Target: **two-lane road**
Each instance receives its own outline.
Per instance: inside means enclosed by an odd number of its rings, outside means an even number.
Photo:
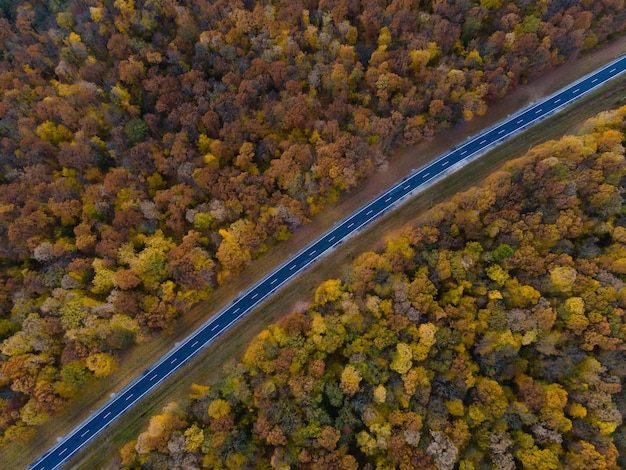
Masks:
[[[242,294],[208,321],[202,327],[180,343],[166,355],[37,460],[30,468],[37,470],[50,470],[59,468],[99,433],[156,386],[183,365],[257,305],[320,257],[370,223],[392,207],[443,175],[456,164],[467,161],[483,153],[490,147],[503,141],[560,109],[592,90],[623,73],[626,69],[626,55],[543,100],[528,107],[471,139],[416,171],[349,216]]]

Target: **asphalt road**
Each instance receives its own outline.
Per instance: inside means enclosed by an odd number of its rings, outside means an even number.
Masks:
[[[318,259],[400,202],[451,171],[451,167],[477,157],[492,147],[559,110],[580,97],[622,73],[626,70],[626,55],[548,97],[527,107],[460,145],[428,164],[422,167],[346,218],[245,292],[241,294],[226,307],[205,323],[202,327],[179,344],[138,378],[72,431],[62,440],[29,467],[35,470],[50,470],[59,468],[84,446],[128,409],[138,402],[158,384],[164,380],[265,299]]]

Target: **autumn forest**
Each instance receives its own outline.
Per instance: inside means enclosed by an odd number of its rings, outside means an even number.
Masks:
[[[582,134],[545,143],[491,175],[482,187],[471,189],[430,210],[422,222],[390,237],[382,252],[366,252],[357,257],[343,278],[329,279],[318,286],[309,308],[291,313],[259,334],[239,361],[226,365],[224,380],[214,385],[194,384],[185,403],[172,403],[151,419],[148,428],[121,450],[123,468],[212,468],[463,469],[594,470],[626,468],[626,389],[622,388],[626,374],[626,214],[622,195],[626,174],[623,142],[626,129],[626,106],[588,121]]]
[[[431,138],[438,130],[485,113],[492,102],[572,57],[586,53],[625,30],[624,0],[315,1],[199,0],[0,0],[0,444],[30,439],[37,426],[51,419],[93,382],[116,371],[124,351],[174,329],[178,318],[308,221],[385,164],[391,151]],[[384,253],[365,253],[353,264],[354,277],[324,282],[308,312],[296,312],[262,334],[219,387],[197,386],[189,404],[173,407],[123,452],[126,465],[168,469],[184,461],[209,466],[386,466],[479,466],[488,461],[505,469],[534,462],[569,463],[575,452],[611,469],[625,447],[618,408],[624,409],[622,318],[626,234],[622,202],[624,109],[600,117],[580,136],[546,146],[493,176],[491,183],[432,211],[429,222],[392,241]]]

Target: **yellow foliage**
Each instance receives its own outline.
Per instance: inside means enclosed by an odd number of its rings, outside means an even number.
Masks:
[[[383,384],[379,384],[374,390],[374,400],[378,403],[383,403],[386,401],[387,393],[386,389]]]
[[[129,108],[130,106],[131,95],[122,85],[118,84],[112,87],[110,94],[113,101],[119,104],[125,108]]]
[[[393,359],[390,365],[390,368],[403,375],[411,369],[412,365],[413,354],[411,346],[401,342],[396,345],[396,351],[393,355]]]
[[[418,366],[413,368],[406,374],[402,376],[402,378],[405,390],[408,395],[411,396],[415,393],[418,387],[424,387],[429,385],[433,373],[428,371],[422,366]]]
[[[527,307],[529,305],[536,304],[541,296],[540,292],[531,286],[522,284],[514,277],[506,282],[506,288],[509,294],[508,300],[512,307],[523,308]]]
[[[503,297],[500,291],[498,290],[489,290],[488,293],[488,298],[491,300],[499,300],[503,299]]]
[[[194,424],[186,430],[184,434],[185,438],[185,446],[187,451],[192,452],[196,451],[200,447],[204,441],[204,434],[202,430],[195,424]]]
[[[68,141],[72,139],[73,135],[71,131],[66,127],[62,124],[55,125],[51,120],[46,120],[36,128],[35,133],[36,131],[37,136],[54,144],[58,144],[63,141]]]
[[[570,292],[576,280],[577,276],[576,270],[570,267],[566,266],[558,266],[550,270],[550,278],[555,287],[562,292]]]
[[[311,332],[315,334],[324,334],[327,329],[326,323],[324,318],[320,313],[316,313],[312,315],[311,322]]]
[[[97,353],[90,356],[86,358],[86,366],[93,372],[96,377],[105,377],[111,374],[117,369],[118,365],[117,359],[113,356],[107,353]]]
[[[533,470],[558,470],[562,468],[557,455],[549,449],[540,449],[534,445],[531,449],[518,451],[516,455],[522,464],[524,469]]]
[[[531,330],[524,333],[521,339],[521,344],[524,345],[528,345],[536,341],[537,337],[537,331],[535,330]]]
[[[315,303],[319,305],[323,305],[330,302],[333,302],[340,298],[343,292],[341,280],[337,279],[332,279],[324,282],[316,289],[315,296]]]
[[[478,67],[482,66],[483,62],[482,58],[478,50],[474,49],[467,54],[466,57],[465,61],[466,65],[473,67]]]
[[[392,37],[391,38],[391,33],[388,27],[387,26],[383,26],[380,30],[379,32],[378,43],[379,46],[387,46],[391,45]]]
[[[575,314],[571,316],[566,320],[566,325],[568,329],[569,329],[577,335],[581,335],[585,331],[589,324],[588,318],[582,314]]]
[[[494,281],[498,286],[503,286],[510,276],[507,271],[502,268],[501,266],[496,264],[491,266],[487,267],[485,271],[488,277]]]
[[[418,343],[412,345],[413,359],[415,361],[422,361],[427,358],[431,348],[436,342],[435,334],[439,329],[432,323],[424,323],[419,326],[419,332],[420,338]]]
[[[95,22],[93,23],[98,23],[102,20],[103,16],[103,12],[104,8],[98,7],[89,7],[91,19]]]
[[[614,432],[617,427],[617,423],[613,422],[598,421],[597,424],[600,433],[604,435],[609,436]]]
[[[234,453],[229,453],[226,459],[226,467],[230,469],[239,469],[244,467],[247,459],[246,459],[245,455],[239,452]]]
[[[340,387],[345,394],[349,396],[353,396],[360,388],[360,382],[362,379],[360,374],[353,365],[349,364],[344,369],[341,375]]]
[[[386,248],[386,252],[390,254],[400,254],[403,258],[408,259],[412,259],[415,253],[415,249],[411,246],[410,241],[407,237],[403,236],[397,236],[389,240]]]
[[[420,339],[420,343],[424,343],[430,347],[434,345],[436,341],[435,336],[436,332],[438,331],[438,327],[432,323],[424,323],[419,326]]]
[[[208,409],[208,415],[214,419],[218,419],[226,416],[230,413],[231,409],[230,403],[225,400],[221,399],[215,399],[209,404]]]
[[[411,62],[410,66],[412,70],[417,71],[426,66],[431,58],[430,52],[427,50],[414,50],[409,52],[409,57],[411,58]]]
[[[210,389],[210,387],[208,386],[192,383],[190,387],[190,389],[189,398],[193,400],[201,400]]]
[[[357,437],[357,443],[364,454],[368,455],[372,455],[377,452],[378,448],[376,441],[370,434],[363,430],[357,434],[356,439]]]
[[[566,312],[572,315],[584,315],[584,309],[585,305],[584,300],[580,297],[570,297],[565,302],[565,308]]]
[[[577,403],[573,403],[570,407],[569,412],[570,416],[571,416],[575,418],[583,418],[587,416],[587,409],[581,404]]]
[[[206,165],[219,164],[217,157],[216,157],[211,153],[205,153],[204,157],[204,161]]]
[[[517,350],[519,350],[521,346],[521,335],[517,334],[513,335],[510,329],[507,330],[498,335],[496,342],[496,348],[500,349],[506,346],[511,346]]]
[[[68,37],[67,40],[67,42],[68,44],[79,43],[82,41],[81,36],[74,32],[71,32]]]
[[[470,420],[471,420],[470,425],[473,427],[480,425],[486,418],[481,406],[476,404],[469,405],[468,415]]]
[[[464,406],[462,400],[458,399],[454,399],[456,400],[447,401],[446,404],[446,409],[447,407],[449,413],[453,416],[460,417],[464,416],[464,411],[465,413]]]
[[[564,408],[567,402],[567,391],[562,388],[559,384],[554,383],[546,386],[545,391],[546,399],[546,403],[548,407],[556,410],[560,410]]]
[[[614,228],[612,238],[622,243],[626,244],[626,228],[625,228],[621,226],[618,226]]]

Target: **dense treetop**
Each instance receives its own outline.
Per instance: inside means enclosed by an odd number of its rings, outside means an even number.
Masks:
[[[626,360],[626,206],[623,195],[626,178],[625,140],[626,106],[588,121],[582,133],[538,146],[490,176],[482,187],[471,189],[430,210],[423,221],[388,237],[385,250],[360,254],[343,277],[320,283],[307,310],[291,313],[259,334],[239,361],[225,366],[225,379],[213,385],[193,385],[188,402],[168,405],[159,415],[152,417],[148,428],[121,450],[124,468],[292,468],[467,469],[494,468],[502,470],[613,469],[626,467]]]
[[[117,367],[118,353],[156,331],[173,328],[176,317],[190,304],[209,296],[212,288],[242,270],[246,265],[384,163],[386,153],[394,146],[410,145],[430,136],[441,126],[485,112],[487,103],[580,51],[589,49],[626,27],[623,0],[589,1],[334,1],[131,0],[0,0],[0,437],[9,440],[28,437],[30,429],[60,409],[94,377],[105,377]]]

